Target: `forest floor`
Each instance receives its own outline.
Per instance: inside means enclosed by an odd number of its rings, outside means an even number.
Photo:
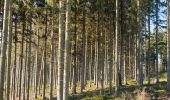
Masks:
[[[118,95],[119,96],[115,96],[113,91],[113,94],[109,94],[109,90],[107,87],[104,91],[104,95],[101,96],[100,94],[100,90],[97,90],[87,91],[82,94],[70,95],[69,100],[170,100],[170,92],[169,94],[166,90],[166,84],[168,84],[164,81],[159,82],[161,83],[155,84],[145,85],[141,88],[137,87],[136,84],[134,84],[123,85],[120,87],[120,91]],[[133,81],[131,82],[133,83]],[[114,88],[113,89],[114,91]]]
[[[147,85],[147,81],[144,81],[144,83],[143,87],[139,87],[136,85],[136,81],[132,80],[127,82],[129,84],[120,86],[120,91],[116,97],[114,94],[114,87],[112,88],[113,90],[113,94],[109,94],[109,90],[108,85],[104,86],[106,87],[104,90],[104,95],[101,96],[100,93],[100,89],[98,89],[94,86],[89,87],[89,85],[86,86],[84,91],[81,95],[80,93],[74,94],[70,94],[69,96],[69,100],[170,100],[170,93],[167,92],[166,83],[167,85],[166,78],[166,74],[162,74],[159,79],[160,82],[156,84],[156,80],[153,78],[151,78],[151,84],[149,85]],[[49,97],[49,91],[47,88],[46,96]],[[56,100],[56,92],[54,92],[53,95],[54,95],[54,99],[52,100]],[[41,97],[35,100],[42,100]],[[32,100],[34,100],[33,97],[29,99]],[[79,88],[76,89],[78,90],[77,93],[79,90]],[[55,88],[54,91],[57,91]],[[41,93],[39,96],[42,96]]]

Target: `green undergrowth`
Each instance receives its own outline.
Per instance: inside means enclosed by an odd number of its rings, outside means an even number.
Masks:
[[[104,94],[104,96],[100,96],[100,89],[93,90],[93,87],[86,87],[86,89],[90,90],[86,92],[85,92],[82,94],[70,95],[69,100],[143,100],[141,99],[145,100],[149,100],[156,99],[156,100],[161,97],[164,96],[165,99],[166,97],[165,93],[166,94],[167,93],[166,88],[166,81],[163,80],[165,79],[160,79],[160,83],[156,84],[155,83],[153,84],[149,84],[151,85],[144,84],[143,87],[139,87],[136,85],[136,81],[135,80],[131,80],[127,82],[129,84],[125,85],[122,85],[120,88],[120,90],[117,96],[115,96],[114,91],[114,87],[113,90],[113,94],[109,94],[109,88],[105,88],[104,91],[105,96]],[[164,77],[165,75],[161,76],[159,77]],[[146,81],[145,83],[147,83]]]
[[[166,98],[167,93],[166,88],[166,80],[167,74],[165,73],[160,73],[159,75],[159,79],[160,83],[156,84],[156,79],[153,77],[151,77],[151,83],[149,86],[147,80],[148,79],[144,80],[144,84],[143,87],[139,87],[137,86],[137,82],[134,80],[128,80],[126,85],[123,83],[120,87],[120,89],[118,93],[119,94],[115,96],[114,87],[114,82],[112,82],[113,89],[112,87],[112,89],[113,93],[111,95],[109,92],[109,85],[105,85],[104,91],[104,95],[100,95],[100,88],[97,88],[93,81],[87,81],[87,83],[84,90],[83,89],[83,93],[80,94],[79,92],[80,90],[79,83],[77,83],[77,94],[69,94],[69,100],[140,100],[141,98],[144,100],[153,100],[153,99],[162,97]],[[47,86],[46,96],[49,98],[49,86]],[[42,100],[42,95],[41,93],[37,99],[34,100]],[[53,93],[54,99],[55,100],[56,100],[56,96],[57,96],[56,92]],[[55,88],[54,91],[57,91]],[[42,89],[41,92],[42,94]],[[48,100],[50,99],[45,99]],[[91,86],[90,84],[91,82]],[[146,99],[143,99],[144,98]]]

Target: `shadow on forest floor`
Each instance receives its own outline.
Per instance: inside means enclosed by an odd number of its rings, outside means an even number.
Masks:
[[[143,85],[143,87],[137,87],[136,84],[129,85],[127,84],[128,85],[123,85],[120,87],[120,91],[118,95],[119,96],[114,96],[114,91],[113,94],[109,94],[109,89],[107,88],[104,89],[104,95],[101,96],[100,94],[100,90],[98,89],[93,90],[89,91],[86,91],[81,94],[73,94],[69,96],[69,100],[170,100],[170,92],[169,94],[166,90],[166,84],[168,84],[164,81],[161,82],[157,84]],[[57,100],[55,96],[53,100]],[[115,89],[113,88],[112,88],[113,90]]]

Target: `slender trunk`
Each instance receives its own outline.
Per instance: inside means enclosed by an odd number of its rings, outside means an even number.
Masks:
[[[118,62],[118,36],[119,28],[118,30],[119,24],[119,2],[120,1],[116,0],[116,25],[115,38],[116,43],[115,44],[115,89],[116,95],[117,95],[119,91],[119,87],[118,82],[119,84],[118,77],[118,73],[119,69]]]
[[[169,92],[170,90],[170,76],[169,78],[170,74],[170,15],[169,17],[170,11],[170,0],[167,0],[167,26],[168,24],[167,31],[167,88]]]
[[[126,46],[124,46],[124,53],[123,51],[124,55],[123,57],[125,58],[123,58],[124,64],[123,63],[124,69],[124,84],[127,85],[127,79],[126,66]],[[125,42],[124,45],[126,44]],[[135,69],[134,68],[134,70],[135,70]]]
[[[63,100],[68,100],[68,91],[69,87],[68,89],[69,85],[69,80],[68,76],[69,78],[68,74],[69,76],[70,62],[70,35],[71,31],[70,30],[71,26],[70,28],[71,24],[71,15],[70,17],[71,13],[71,0],[67,0],[66,3],[66,19],[65,34],[65,52],[64,67],[64,80],[63,84],[64,82],[63,91]]]
[[[24,14],[24,18],[23,21],[24,19],[23,24],[23,28],[22,32],[23,30],[22,36],[21,49],[20,60],[21,58],[20,65],[20,73],[19,86],[19,100],[21,100],[21,92],[22,86],[21,88],[22,82],[22,78],[23,64],[23,56],[24,50],[23,52],[24,46],[24,41],[25,27],[25,16]],[[25,10],[24,13],[25,15]]]
[[[3,19],[4,17],[3,22],[3,28],[2,32],[3,38],[1,44],[2,42],[1,53],[1,57],[0,72],[0,100],[4,100],[3,96],[4,98],[4,86],[5,80],[4,82],[5,77],[5,73],[6,71],[5,70],[6,66],[5,62],[6,64],[6,56],[7,44],[8,30],[8,25],[9,11],[9,0],[5,0],[4,5],[4,14]]]
[[[25,92],[26,88],[26,85],[27,81],[26,83],[27,75],[27,68],[28,54],[28,44],[26,40],[25,45],[25,60],[23,59],[24,60],[23,63],[24,61],[23,68],[23,72],[22,70],[23,75],[21,76],[23,76],[22,81],[23,79],[22,85],[23,89],[22,90],[22,100],[25,100],[25,94],[26,90]]]
[[[93,45],[91,40],[91,42],[90,55],[89,70],[89,87],[91,87],[92,79],[92,72],[93,60]]]
[[[150,7],[148,7],[148,45],[147,58],[147,66],[148,74],[147,72],[148,80],[148,86],[150,83],[150,32],[151,34],[150,29]],[[149,2],[148,0],[149,4],[151,3]]]
[[[158,0],[156,0],[156,29],[155,27],[156,31],[156,64],[155,62],[156,66],[156,83],[159,83],[159,79],[158,66]]]
[[[53,98],[53,75],[54,63],[55,65],[54,61],[55,57],[54,59],[55,55],[55,49],[54,51],[55,46],[55,42],[54,37],[55,37],[54,30],[54,0],[51,1],[53,1],[52,6],[53,4],[52,13],[52,25],[51,38],[51,60],[50,73],[50,100],[54,99]]]
[[[39,68],[39,63],[38,65],[39,61],[39,29],[37,29],[37,41],[36,54],[36,63],[35,68],[36,72],[35,77],[35,92],[34,96],[35,100],[37,98],[38,84],[39,71],[40,73]]]
[[[139,11],[138,12],[137,18],[137,22],[139,26],[138,27],[138,79],[137,84],[138,86],[142,86],[143,84],[143,33],[142,33],[140,28],[141,28],[140,14],[139,16],[140,12],[140,0],[137,1],[137,6]]]
[[[44,51],[45,49],[44,54],[44,60],[43,73],[43,96],[42,94],[43,100],[47,99],[46,98],[46,91],[47,77],[46,79],[47,73],[47,14],[48,16],[47,12],[47,8],[46,11],[46,16],[45,23],[46,21],[45,25],[46,23],[45,30],[45,36],[44,39],[45,39],[44,43],[45,41],[44,46]]]
[[[84,74],[85,70],[84,72],[85,68],[85,30],[86,32],[85,26],[86,28],[85,23],[85,16],[86,18],[85,11],[85,6],[84,4],[83,13],[83,21],[82,26],[83,24],[82,37],[82,54],[81,61],[80,74],[80,93],[82,93],[84,88]]]
[[[64,12],[65,8],[65,0],[60,0],[59,3],[59,7],[60,11],[59,16],[59,39],[58,54],[58,87],[57,91],[58,91],[57,95],[57,99],[59,100],[63,100],[63,74],[64,58],[64,35],[65,31],[64,24],[65,26],[65,22],[64,18],[65,20],[65,14],[64,16],[65,10]]]
[[[7,86],[6,90],[7,88],[7,93],[6,97],[7,99],[5,100],[9,100],[10,92],[11,92],[10,89],[11,85],[10,87],[11,83],[11,76],[10,78],[11,74],[10,75],[11,71],[11,57],[12,43],[12,23],[13,25],[12,20],[12,14],[11,16],[12,12],[11,8],[12,2],[11,0],[9,3],[9,15],[8,24],[9,22],[8,29],[8,36],[9,34],[8,43],[9,41],[8,46],[8,57],[7,70],[8,68],[7,73]]]
[[[30,22],[30,31],[28,39],[29,39],[28,52],[28,61],[27,65],[28,63],[27,70],[27,100],[29,100],[29,94],[30,90],[29,92],[30,88],[30,73],[31,69],[30,71],[31,65],[31,48],[32,34],[32,22]]]
[[[113,16],[111,13],[110,18],[110,26],[109,39],[109,45],[108,43],[109,47],[108,50],[108,54],[109,68],[109,93],[112,94],[112,77],[113,79],[112,75],[113,77],[113,72],[112,68],[113,64],[113,58],[112,60],[113,56]]]
[[[16,100],[15,99],[16,92],[15,94],[16,88],[16,68],[17,64],[16,66],[17,62],[17,22],[15,22],[15,36],[14,34],[15,39],[15,43],[13,44],[15,44],[14,53],[15,51],[14,55],[15,53],[14,57],[14,61],[13,74],[13,95],[12,100]],[[17,14],[16,17],[17,19]]]
[[[73,72],[72,85],[72,93],[75,94],[76,93],[76,89],[77,75],[77,26],[76,28],[77,22],[76,23],[77,19],[77,14],[75,10],[75,17],[74,15],[75,19],[75,27],[74,25],[75,30],[73,31],[75,31],[74,36],[74,59]],[[75,6],[76,6],[76,5],[75,4]]]

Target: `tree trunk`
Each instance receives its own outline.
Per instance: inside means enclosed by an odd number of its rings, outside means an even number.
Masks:
[[[63,90],[63,100],[68,100],[68,94],[69,90],[68,92],[69,87],[68,89],[69,85],[69,80],[68,76],[69,78],[68,74],[69,76],[70,62],[70,36],[71,32],[70,30],[71,26],[70,28],[71,24],[71,15],[70,17],[71,13],[71,0],[67,0],[66,3],[66,19],[65,34],[65,52],[64,67],[64,81],[63,85],[64,83]]]
[[[29,100],[29,94],[30,90],[29,92],[30,88],[30,73],[31,69],[30,71],[31,65],[31,49],[32,35],[32,22],[30,22],[30,30],[28,40],[29,38],[28,52],[28,61],[27,65],[28,63],[27,68],[27,100]]]
[[[59,38],[58,53],[58,87],[57,91],[58,91],[57,95],[57,99],[59,100],[63,100],[63,74],[64,58],[64,35],[65,31],[64,24],[65,26],[65,22],[64,18],[65,20],[65,14],[64,16],[65,10],[64,12],[65,8],[65,0],[60,0],[59,3],[59,7],[60,11],[59,16]]]
[[[75,10],[75,17],[74,15],[75,19],[75,27],[74,25],[75,30],[73,31],[75,31],[74,36],[74,59],[73,72],[72,85],[72,93],[75,94],[76,93],[76,89],[77,75],[77,26],[76,28],[77,22],[77,14]],[[75,6],[76,6],[76,5],[75,4]]]
[[[21,48],[21,52],[20,57],[21,61],[20,62],[20,75],[19,79],[20,77],[19,82],[19,100],[21,100],[21,94],[22,86],[21,88],[22,82],[22,78],[23,74],[22,76],[23,66],[23,57],[24,49],[23,51],[24,47],[24,42],[25,28],[25,10],[24,13],[24,17],[23,21],[24,19],[23,24],[23,28],[22,32],[23,30],[22,35]]]
[[[6,97],[7,99],[5,100],[9,100],[10,93],[11,91],[10,92],[11,82],[11,76],[10,78],[11,74],[10,75],[11,71],[11,57],[12,43],[12,26],[13,28],[12,23],[13,25],[12,20],[12,10],[11,9],[12,1],[10,1],[9,4],[9,15],[8,24],[9,22],[8,27],[8,36],[9,34],[8,43],[9,41],[8,46],[8,56],[7,71],[7,89],[6,87],[7,91]]]
[[[48,25],[47,20],[47,14],[48,16],[47,12],[48,12],[46,8],[46,12],[45,25],[46,23],[45,27],[45,31],[44,36],[45,34],[44,41],[45,39],[44,43],[45,41],[44,46],[44,60],[43,73],[43,96],[42,94],[43,100],[46,100],[46,91],[47,77],[47,25],[48,27],[47,23]]]
[[[54,30],[54,0],[52,0],[53,4],[52,2],[53,9],[52,7],[52,25],[51,38],[51,59],[50,72],[50,100],[54,99],[53,98],[53,69],[55,69],[54,66],[55,62],[54,64],[55,60],[54,62],[55,58],[55,48],[54,50],[55,46],[55,42],[54,37],[55,37]]]
[[[167,0],[167,26],[168,24],[167,29],[167,88],[169,92],[170,90],[170,15],[169,17],[170,11],[170,0]]]
[[[84,88],[84,77],[85,63],[85,44],[86,46],[85,41],[85,31],[86,31],[85,27],[86,29],[85,20],[86,22],[85,18],[86,20],[85,16],[86,18],[85,11],[85,5],[84,3],[83,14],[83,21],[82,26],[83,24],[82,37],[82,54],[81,61],[80,74],[80,93],[82,93]]]
[[[4,100],[3,96],[4,98],[4,86],[5,80],[4,82],[5,77],[5,73],[6,71],[5,70],[6,66],[5,62],[6,64],[6,56],[7,44],[8,30],[8,25],[9,11],[9,0],[5,0],[4,3],[4,14],[3,19],[4,17],[3,22],[3,28],[2,32],[3,36],[2,42],[1,53],[1,58],[0,73],[0,100]]]
[[[15,53],[14,57],[14,61],[13,74],[13,95],[12,100],[16,100],[15,99],[16,92],[15,94],[16,90],[16,73],[17,59],[17,22],[15,22],[15,34],[14,36],[15,38],[14,37],[15,41],[14,45],[15,43],[14,53],[15,51],[14,55]],[[17,19],[17,14],[16,17]]]
[[[159,83],[159,79],[158,66],[158,0],[156,0],[156,29],[155,27],[156,31],[156,56],[155,54],[156,58],[156,63],[155,61],[156,67],[155,65],[156,69],[156,83]]]
[[[35,100],[37,98],[38,84],[39,74],[40,70],[39,72],[40,69],[39,66],[38,62],[39,64],[39,29],[37,29],[37,41],[36,54],[36,63],[35,68],[36,72],[35,77],[35,92],[34,96]]]
[[[109,45],[108,52],[108,58],[109,64],[108,62],[109,66],[108,64],[109,68],[109,93],[112,94],[112,82],[113,76],[112,78],[113,74],[113,69],[112,71],[113,63],[113,58],[112,60],[113,56],[113,16],[111,13],[110,18],[110,27],[109,38],[109,42],[108,47]]]
[[[150,32],[151,34],[150,29],[150,7],[148,6],[148,44],[147,57],[147,68],[148,74],[147,72],[148,80],[148,86],[150,83]],[[149,3],[147,4],[150,5],[150,0],[149,2],[148,0]]]
[[[137,18],[137,22],[139,26],[138,27],[138,79],[137,84],[138,86],[142,86],[143,84],[143,47],[142,49],[143,45],[143,38],[142,40],[143,35],[140,28],[141,28],[141,23],[139,13],[140,15],[140,0],[137,1],[137,6],[139,11],[138,12]]]
[[[115,38],[115,42],[116,40],[115,45],[115,88],[116,96],[118,94],[119,90],[119,86],[118,83],[119,85],[118,76],[119,67],[118,64],[118,36],[119,28],[118,30],[119,24],[119,0],[116,0],[116,25]]]

